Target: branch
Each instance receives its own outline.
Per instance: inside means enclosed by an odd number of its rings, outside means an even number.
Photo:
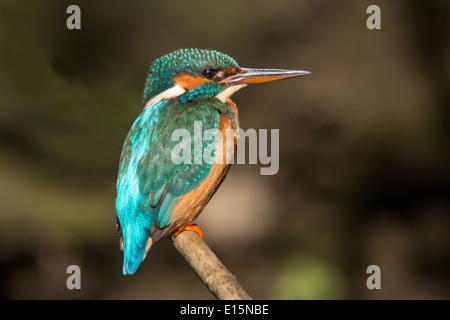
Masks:
[[[174,238],[173,243],[175,247],[183,256],[210,291],[218,300],[253,300],[238,282],[233,274],[228,270],[196,232],[190,231],[184,231]]]

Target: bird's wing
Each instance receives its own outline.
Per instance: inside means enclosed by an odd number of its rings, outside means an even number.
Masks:
[[[144,110],[133,126],[125,143],[121,159],[121,169],[119,175],[119,181],[123,176],[125,170],[131,170],[129,161],[134,161],[135,170],[132,174],[137,181],[137,190],[142,197],[141,202],[136,208],[137,212],[130,213],[134,215],[147,215],[149,219],[145,219],[146,229],[150,231],[154,240],[158,240],[170,225],[170,212],[169,208],[174,199],[195,189],[207,178],[211,171],[214,160],[218,142],[215,136],[207,135],[202,139],[205,130],[218,129],[219,123],[219,111],[208,104],[199,102],[182,104],[173,100],[173,102],[164,102],[165,106],[151,110]],[[210,151],[211,159],[202,159],[201,156],[210,154],[204,151]],[[173,135],[176,129],[181,129],[177,134]],[[184,134],[181,138],[179,134]]]

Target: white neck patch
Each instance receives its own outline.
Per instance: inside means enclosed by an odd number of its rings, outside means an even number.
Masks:
[[[145,104],[144,109],[148,107],[152,107],[164,100],[169,100],[177,97],[187,92],[186,90],[177,84],[170,88],[155,96],[151,99]],[[248,84],[240,84],[232,86],[227,88],[214,97],[223,103],[225,103],[229,100],[232,95],[240,89],[246,86]]]
[[[145,104],[144,109],[148,107],[151,107],[155,105],[163,100],[169,100],[177,97],[185,93],[186,91],[185,89],[178,85],[176,85],[172,87],[155,96],[151,99]]]

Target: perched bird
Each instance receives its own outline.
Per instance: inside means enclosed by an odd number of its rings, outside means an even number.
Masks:
[[[201,231],[189,223],[195,220],[207,204],[225,177],[229,168],[229,158],[237,147],[237,136],[233,136],[231,143],[234,147],[231,151],[225,147],[230,141],[219,144],[215,137],[203,140],[200,145],[202,151],[211,150],[217,161],[199,161],[193,147],[188,161],[178,162],[173,160],[172,154],[179,141],[172,141],[172,133],[178,129],[184,129],[188,132],[194,134],[195,124],[200,122],[203,130],[216,129],[225,137],[225,131],[239,128],[238,109],[230,99],[231,95],[248,84],[265,82],[307,75],[307,71],[282,70],[278,69],[255,69],[241,68],[236,61],[227,55],[214,50],[200,49],[181,49],[166,55],[154,61],[149,70],[145,85],[143,101],[143,110],[133,124],[125,140],[121,154],[117,185],[116,209],[117,213],[117,229],[122,231],[121,246],[124,252],[123,274],[134,274],[153,243],[162,237],[176,234],[186,229],[194,229],[201,235]]]

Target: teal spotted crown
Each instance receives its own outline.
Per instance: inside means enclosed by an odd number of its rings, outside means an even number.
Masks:
[[[201,76],[202,70],[208,69],[219,70],[231,67],[239,71],[240,68],[237,62],[229,56],[215,50],[190,48],[188,49],[181,49],[173,52],[161,57],[154,61],[150,67],[145,85],[143,101],[144,104],[153,97],[174,86],[173,78],[180,74],[185,74],[195,76]]]

